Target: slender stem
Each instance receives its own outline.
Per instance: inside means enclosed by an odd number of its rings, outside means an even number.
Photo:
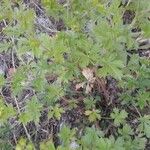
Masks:
[[[141,113],[139,111],[135,105],[133,105],[140,117],[142,117]]]
[[[12,54],[11,52],[12,56],[12,64],[15,72],[16,68],[15,65],[14,52],[13,51],[14,49],[12,49]],[[29,139],[30,142],[31,140],[31,139],[30,135],[27,130],[26,126],[22,123],[24,129],[28,139]],[[19,114],[20,116],[21,113],[17,100],[15,96],[14,95],[14,100]],[[14,45],[15,50],[16,50],[14,39],[15,38],[11,38],[12,41]]]
[[[30,135],[27,130],[26,126],[22,123],[24,129],[28,139],[29,139],[30,142],[31,140],[31,139]],[[17,100],[15,96],[14,99],[16,106],[18,110],[19,116],[21,113]]]

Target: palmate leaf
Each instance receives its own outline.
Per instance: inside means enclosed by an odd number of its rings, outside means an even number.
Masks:
[[[14,95],[16,95],[20,92],[21,92],[26,83],[27,77],[27,70],[28,70],[26,66],[22,66],[18,68],[17,68],[15,73],[13,74],[12,79],[12,87]]]
[[[73,62],[76,65],[81,67],[82,68],[86,67],[87,66],[88,66],[91,61],[92,50],[95,51],[92,48],[94,47],[93,44],[92,40],[88,39],[84,36],[80,34],[75,34],[74,37],[73,35],[69,41],[68,39],[69,43],[70,51],[69,60]],[[96,55],[95,56],[96,58]]]
[[[111,114],[111,118],[114,119],[114,123],[117,127],[118,126],[123,123],[124,123],[125,118],[129,115],[128,114],[125,110],[118,111],[120,110],[118,108],[114,108],[113,112]]]
[[[128,138],[130,136],[128,135],[133,135],[134,133],[131,127],[129,126],[131,125],[125,124],[122,129],[119,129],[118,131],[123,137]]]
[[[48,114],[49,119],[50,118],[54,118],[53,117],[57,119],[58,120],[60,120],[61,116],[61,114],[65,112],[63,109],[64,108],[62,108],[58,105],[56,104],[53,108],[52,106]]]
[[[144,132],[144,133],[148,139],[149,137],[150,139],[150,115],[144,115],[143,117],[139,118],[139,119],[141,123],[139,125],[139,127],[138,127],[140,131]]]
[[[17,47],[19,48],[17,49],[19,54],[21,55],[26,53],[26,52],[30,51],[29,40],[28,42],[27,38],[23,37],[19,39]]]
[[[98,76],[102,77],[106,77],[107,75],[111,75],[115,77],[117,79],[121,80],[121,79],[123,76],[123,70],[122,70],[124,67],[124,65],[122,61],[121,60],[117,60],[111,56],[110,57],[104,58],[102,58],[101,63],[103,67],[99,69],[98,70]]]
[[[73,52],[72,51],[73,58],[73,62],[74,60],[75,64],[79,65],[82,69],[83,68],[89,65],[90,59],[91,58],[87,57],[89,56],[80,51],[76,50]]]
[[[49,140],[51,141],[45,141],[41,143],[40,144],[40,150],[56,150],[54,145],[53,141]]]
[[[40,111],[42,107],[42,103],[41,105],[40,102],[36,99],[38,98],[34,97],[31,99],[32,100],[28,102],[27,105],[27,112],[30,113],[33,118],[34,121],[37,122],[38,122],[40,115]]]
[[[74,129],[72,130],[68,127],[64,125],[61,129],[59,135],[59,136],[62,141],[62,142],[65,147],[69,145],[75,134],[75,130]]]
[[[36,97],[34,97],[29,101],[27,103],[25,112],[22,113],[19,118],[19,121],[23,123],[23,124],[27,124],[28,122],[33,121],[37,124],[39,122],[39,118],[41,115],[41,113],[40,112],[42,108],[42,104],[38,101]]]
[[[142,20],[144,21],[141,25],[142,31],[143,29],[144,35],[145,37],[150,38],[150,22],[147,18],[147,20]]]
[[[47,13],[48,13],[52,16],[56,18],[57,18],[64,13],[64,7],[63,6],[58,4],[58,1],[54,0],[43,0],[41,1],[43,5],[44,6],[45,6]]]
[[[148,92],[139,92],[137,100],[137,103],[142,110],[146,105],[148,105],[150,102],[150,93]]]
[[[13,27],[11,26],[7,26],[4,31],[4,32],[7,36],[14,37],[18,38],[18,37],[24,33],[24,31],[17,25]]]
[[[37,77],[37,78],[33,80],[33,86],[35,90],[39,92],[43,92],[44,88],[47,83],[44,77],[40,76]]]
[[[99,136],[101,136],[97,129],[90,127],[92,128],[86,128],[85,133],[86,134],[82,136],[81,140],[81,144],[83,147],[83,149],[94,149],[95,150],[97,145],[96,144],[98,140],[99,142]]]
[[[0,21],[2,21],[2,20],[7,18],[9,21],[13,21],[12,20],[14,16],[13,15],[12,3],[11,2],[13,1],[7,0],[2,0],[4,1],[0,1],[0,7],[1,5],[0,9],[0,13],[1,11],[0,16]]]
[[[79,75],[79,69],[75,63],[71,63],[67,62],[68,63],[64,63],[64,67],[61,68],[59,72],[59,78],[62,82],[67,83]]]
[[[0,42],[0,52],[6,51],[13,45],[11,43],[5,42]]]
[[[43,49],[46,48],[46,54],[50,57],[48,58],[53,58],[54,62],[54,63],[58,64],[62,64],[64,61],[64,53],[67,53],[68,49],[69,48],[65,45],[67,44],[66,42],[67,38],[64,33],[58,33],[56,36],[51,38],[46,37],[45,36],[46,40],[43,44],[43,42],[41,42],[41,47],[43,47]],[[43,40],[40,37],[41,41]],[[47,46],[49,47],[46,47]]]
[[[85,115],[88,116],[89,121],[92,122],[97,121],[95,120],[100,120],[101,117],[100,112],[99,110],[94,110],[94,108],[91,112],[91,110],[87,110],[85,111]]]
[[[150,120],[148,121],[144,124],[144,132],[147,137],[150,138]]]
[[[28,40],[29,46],[31,50],[31,51],[35,56],[39,58],[42,54],[42,52],[43,51],[39,50],[40,42],[37,38],[36,40],[36,37],[32,36],[34,37],[30,37]]]
[[[21,114],[19,118],[19,121],[24,124],[26,125],[28,122],[32,121],[32,119],[29,113],[25,113],[25,112]]]
[[[38,38],[40,42],[40,47],[39,47],[41,51],[44,50],[45,50],[49,51],[51,47],[52,42],[51,41],[51,37],[49,35],[42,33],[38,35]]]
[[[16,146],[15,150],[35,150],[34,144],[30,141],[29,143],[26,139],[22,138],[20,138]]]
[[[35,15],[34,11],[31,9],[26,9],[25,5],[20,5],[20,7],[19,7],[20,9],[16,9],[14,12],[14,16],[15,16],[18,22],[18,25],[22,31],[23,31],[27,33],[27,32],[31,33],[29,32],[33,31],[34,19],[36,18],[34,17]]]
[[[43,49],[39,49],[41,43],[38,38],[37,40],[36,37],[33,36],[33,37],[28,38],[28,39],[24,37],[25,38],[20,38],[18,42],[18,51],[20,55],[25,54],[27,52],[32,52],[30,53],[34,55],[38,58],[42,55]]]
[[[48,87],[45,89],[45,94],[43,100],[49,105],[54,104],[64,93],[63,89],[58,85],[52,85]]]
[[[6,106],[1,98],[0,99],[0,124],[6,123],[8,119],[16,115],[16,111],[13,107],[13,106],[10,105]]]

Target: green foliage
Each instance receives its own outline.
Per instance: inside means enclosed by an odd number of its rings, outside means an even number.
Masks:
[[[150,65],[148,57],[139,57],[139,51],[140,47],[138,41],[134,36],[133,29],[138,29],[141,37],[146,38],[150,37],[149,13],[150,5],[147,0],[112,0],[67,0],[62,5],[56,0],[42,0],[40,5],[36,8],[46,12],[45,16],[52,19],[51,23],[62,21],[65,25],[64,30],[58,31],[50,27],[46,27],[48,33],[44,30],[39,29],[42,23],[37,25],[39,15],[36,15],[35,9],[36,2],[33,1],[31,5],[25,4],[20,0],[2,0],[0,3],[0,23],[5,25],[2,29],[0,26],[0,36],[4,37],[0,42],[0,54],[7,53],[11,54],[10,64],[6,61],[7,66],[6,70],[7,78],[4,78],[4,72],[0,73],[0,93],[1,97],[0,102],[0,148],[4,149],[14,149],[11,144],[7,144],[10,130],[7,126],[14,128],[10,120],[15,120],[20,126],[22,123],[25,129],[28,127],[28,123],[35,123],[36,127],[39,127],[40,118],[42,113],[48,110],[48,121],[53,120],[61,124],[61,118],[63,113],[67,110],[78,109],[83,115],[82,121],[77,130],[64,126],[59,130],[61,131],[54,136],[60,139],[60,144],[56,146],[55,140],[49,139],[41,142],[35,141],[36,146],[42,150],[68,150],[72,149],[95,150],[143,150],[150,137],[150,116],[143,109],[149,109],[150,99],[149,89],[150,81]],[[81,83],[83,78],[82,71],[86,68],[92,68],[95,79],[101,78],[105,79],[110,76],[117,80],[117,82],[122,92],[119,96],[117,100],[112,100],[109,106],[105,99],[100,100],[96,100],[95,95],[100,95],[100,90],[95,89],[95,83],[90,83],[93,89],[92,93],[88,94],[82,93],[83,99],[79,101],[75,98],[79,96],[71,92],[70,85],[76,83]],[[34,150],[35,148],[31,141],[36,133],[33,134],[29,140],[22,138],[17,141],[16,150]],[[128,123],[129,115],[125,110],[134,105],[139,116],[131,116],[138,122],[136,130]],[[134,11],[135,18],[131,20],[131,24],[123,24],[123,15],[128,10]],[[24,90],[32,90],[34,96],[21,100]],[[3,88],[9,88],[11,93],[9,101],[3,94]],[[103,129],[108,127],[109,119],[116,133],[110,133]],[[52,75],[56,78],[49,82],[47,78],[51,78]],[[62,109],[61,100],[63,105],[67,101],[67,106]],[[70,96],[65,102],[62,96]],[[53,36],[48,35],[51,30]],[[109,91],[109,86],[104,89]],[[86,128],[89,124],[93,127]],[[11,69],[16,71],[10,73]],[[100,125],[104,123],[104,128]],[[118,106],[121,108],[113,108]],[[96,129],[98,125],[100,129]],[[4,137],[5,133],[8,136]]]
[[[114,123],[116,126],[120,126],[119,125],[124,123],[126,118],[127,118],[128,114],[125,110],[118,111],[120,110],[118,108],[114,108],[112,113],[111,114],[111,118],[114,119]]]
[[[145,91],[142,92],[141,90],[140,92],[137,97],[139,97],[137,99],[137,103],[140,108],[142,109],[147,105],[149,105],[150,101],[150,93],[148,92],[143,92]]]
[[[25,112],[22,113],[19,118],[20,122],[24,123],[22,124],[27,124],[28,122],[33,121],[37,124],[39,122],[39,118],[41,115],[40,111],[42,110],[42,104],[40,104],[40,101],[39,103],[36,97],[33,97],[29,102],[28,100],[26,107]]]
[[[130,135],[133,135],[134,134],[132,128],[129,126],[131,125],[125,124],[122,129],[119,129],[119,133],[124,137],[122,138],[128,139]]]
[[[75,108],[77,108],[78,105],[76,104],[78,104],[77,100],[73,99],[74,100],[69,100],[68,103],[68,109],[71,110]]]
[[[5,149],[8,150],[6,149],[13,150],[11,143],[10,144],[8,140],[9,134],[9,133],[11,129],[10,125],[6,124],[4,125],[6,126],[1,126],[0,131],[0,145],[2,150],[4,149],[5,150]]]
[[[40,150],[56,150],[54,145],[52,141],[43,141],[40,145]]]
[[[59,136],[62,141],[62,146],[67,148],[68,146],[69,148],[69,145],[74,138],[75,132],[75,130],[72,130],[67,127],[68,126],[63,126],[61,130],[60,131]]]
[[[100,137],[103,136],[103,133],[99,132],[94,128],[86,128],[86,131],[84,136],[82,136],[81,140],[81,144],[84,149],[92,149],[90,148],[96,149],[98,143],[99,135]]]
[[[90,98],[86,98],[85,100],[84,98],[84,102],[86,110],[92,109],[96,107],[95,106],[96,101],[94,99]]]
[[[63,107],[62,109],[59,105],[55,105],[53,108],[52,106],[48,114],[49,119],[50,118],[54,118],[53,117],[57,119],[58,120],[60,120],[62,112],[63,114],[64,112]]]
[[[150,116],[148,115],[144,115],[143,117],[139,118],[140,122],[139,129],[142,133],[143,131],[147,138],[150,138]]]
[[[30,142],[27,142],[27,140],[23,138],[21,138],[18,143],[17,142],[16,149],[14,150],[35,150],[35,149],[34,145]]]
[[[47,103],[48,104],[52,104],[56,102],[62,95],[63,97],[64,92],[63,94],[63,89],[58,85],[52,85],[48,87],[45,89],[45,98],[44,98]]]
[[[13,74],[12,79],[12,85],[13,93],[14,95],[18,95],[18,92],[19,94],[26,85],[27,77],[27,70],[28,72],[27,67],[21,67],[19,68],[18,68],[16,72]],[[24,74],[22,73],[24,70]]]
[[[1,97],[0,100],[0,120],[1,124],[3,124],[7,122],[9,118],[14,117],[16,114],[16,110],[12,107],[14,106],[8,105],[6,106]]]
[[[100,120],[101,116],[100,115],[100,111],[98,110],[92,109],[94,110],[87,110],[85,111],[85,115],[88,116],[89,121],[91,122],[95,122],[96,120]]]
[[[102,62],[103,68],[99,69],[98,71],[98,75],[104,77],[108,76],[106,75],[112,74],[115,78],[120,79],[122,78],[123,74],[124,73],[120,70],[123,69],[124,66],[122,61],[118,60],[117,61],[114,57],[113,59],[111,55],[110,57],[106,58],[106,61],[105,59],[103,60],[102,58]]]

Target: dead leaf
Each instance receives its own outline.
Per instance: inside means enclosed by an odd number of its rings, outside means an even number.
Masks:
[[[88,83],[87,81],[87,84],[85,92],[87,94],[91,92],[94,86],[95,80],[96,82],[96,77],[94,77],[94,69],[86,68],[85,67],[82,71],[83,76],[87,79]]]
[[[84,87],[85,82],[81,82],[83,83],[76,84],[75,89],[78,90],[79,90],[79,89]]]
[[[85,93],[87,94],[91,93],[93,86],[92,87],[90,83],[88,83],[86,87]]]
[[[88,68],[84,68],[82,71],[83,76],[84,76],[88,81],[93,83],[95,80],[93,69]]]

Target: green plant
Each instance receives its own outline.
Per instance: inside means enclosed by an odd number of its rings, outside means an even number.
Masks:
[[[120,110],[118,108],[114,108],[113,112],[111,114],[111,118],[114,119],[114,123],[116,126],[120,126],[119,125],[124,123],[125,122],[125,118],[127,118],[128,114],[125,110],[118,111]]]
[[[85,108],[88,110],[89,109],[91,109],[95,107],[95,105],[96,101],[91,98],[88,98],[84,99]]]
[[[1,98],[0,101],[0,117],[1,125],[2,125],[8,122],[6,121],[10,118],[15,116],[16,114],[16,110],[12,107],[14,106],[8,105],[7,107]]]
[[[0,89],[0,132],[0,145],[4,149],[12,149],[16,146],[16,150],[24,149],[31,150],[37,147],[41,149],[64,150],[76,149],[95,150],[127,150],[131,149],[136,150],[144,150],[148,144],[150,136],[150,117],[144,110],[149,108],[149,98],[150,72],[149,57],[142,56],[149,47],[149,43],[144,50],[141,42],[150,36],[149,14],[150,6],[147,0],[128,0],[88,0],[84,1],[80,0],[67,0],[61,3],[56,0],[42,0],[39,3],[34,1],[26,4],[20,0],[2,0],[0,3]],[[53,131],[54,124],[60,124],[66,114],[65,110],[73,110],[81,112],[81,121],[78,116],[75,121],[69,121],[72,128],[65,126],[60,129]],[[114,78],[119,90],[115,90],[114,82],[111,86],[106,78],[110,76]],[[125,14],[129,12],[133,12],[134,16],[128,16],[129,24],[124,21]],[[46,140],[38,141],[38,133],[44,132]],[[15,137],[16,121],[18,126],[22,129],[20,134]],[[62,21],[65,26],[61,29],[57,29],[56,24]],[[73,89],[76,83],[82,84],[81,89]],[[30,131],[30,126],[36,126],[35,132]],[[10,55],[10,59],[3,58],[4,53]],[[98,83],[99,79],[103,79],[104,83]],[[47,19],[46,24],[39,22]],[[31,91],[30,95],[26,95],[26,91]],[[105,97],[105,92],[108,92],[108,98]],[[49,124],[53,124],[53,127],[49,129]],[[76,123],[77,132],[73,128]],[[11,135],[4,137],[4,133]],[[51,132],[53,139],[49,139]],[[21,138],[22,134],[28,138]],[[58,145],[56,139],[61,140]],[[91,124],[92,128],[86,128]],[[113,99],[111,93],[115,94]],[[137,129],[132,127],[136,125]],[[4,90],[9,91],[7,94]],[[102,98],[96,99],[97,96]],[[9,140],[10,144],[6,145]],[[52,120],[54,122],[48,123]],[[142,53],[141,57],[138,56]],[[40,15],[38,13],[42,11]]]
[[[85,115],[88,116],[89,121],[91,122],[95,122],[96,120],[100,120],[101,116],[100,115],[100,111],[98,110],[92,109],[94,110],[87,110],[85,111]]]
[[[145,134],[147,138],[150,138],[150,131],[149,133],[150,125],[150,116],[148,115],[144,115],[144,116],[139,118],[140,122],[139,126],[139,130],[144,133],[144,136]]]
[[[62,109],[59,105],[55,105],[55,106],[51,108],[48,114],[49,119],[50,118],[54,118],[53,117],[59,120],[60,120],[61,116],[61,114],[65,112],[63,109],[63,107]]]
[[[31,101],[27,101],[29,102],[27,103],[25,112],[21,113],[19,119],[20,122],[24,124],[26,124],[31,121],[34,121],[37,125],[39,121],[39,118],[41,115],[40,111],[42,110],[42,105],[39,103],[38,102],[36,98],[37,97],[33,97]]]
[[[27,140],[23,138],[21,138],[16,146],[16,150],[35,150],[35,148],[33,144],[29,142],[27,142]]]
[[[59,136],[61,140],[62,144],[62,147],[66,148],[70,149],[69,148],[71,141],[73,141],[74,140],[75,130],[72,130],[66,126],[63,126],[61,130],[60,131]]]
[[[55,150],[55,145],[54,147],[53,141],[42,141],[44,142],[40,143],[40,150],[47,150],[52,149],[50,150]]]
[[[77,108],[78,101],[77,103],[77,101],[73,99],[74,100],[69,100],[68,103],[68,109],[71,110],[75,108]]]

